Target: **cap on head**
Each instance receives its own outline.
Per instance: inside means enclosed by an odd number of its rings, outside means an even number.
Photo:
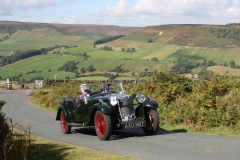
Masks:
[[[86,90],[88,90],[88,88],[86,84],[82,84],[80,87],[79,91],[82,92]]]

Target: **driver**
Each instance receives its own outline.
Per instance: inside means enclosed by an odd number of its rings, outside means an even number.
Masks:
[[[82,100],[83,100],[86,95],[88,97],[90,93],[90,90],[88,89],[86,84],[84,84],[80,86],[79,96],[76,97],[76,107],[77,109],[80,108]]]
[[[103,93],[108,92],[109,92],[109,87],[106,85],[105,85],[102,90]]]

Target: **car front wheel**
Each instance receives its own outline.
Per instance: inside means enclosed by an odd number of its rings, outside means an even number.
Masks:
[[[157,111],[155,110],[150,109],[147,113],[146,111],[145,113],[146,127],[143,127],[143,131],[148,135],[152,135],[156,134],[157,130],[158,132],[159,126],[159,116]]]
[[[99,138],[99,139],[104,140],[110,139],[109,138],[110,136],[112,131],[111,120],[109,115],[106,115],[99,111],[98,110],[95,114],[94,123],[96,133]]]
[[[71,126],[68,125],[66,119],[64,112],[65,111],[61,111],[60,116],[60,122],[61,128],[64,134],[69,134],[71,131]]]

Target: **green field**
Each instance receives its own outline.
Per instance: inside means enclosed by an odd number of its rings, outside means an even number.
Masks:
[[[149,45],[149,43],[145,42],[140,42],[128,40],[124,40],[120,38],[120,39],[115,40],[110,42],[98,45],[96,47],[100,49],[100,48],[106,46],[114,48],[112,49],[116,51],[121,51],[122,48],[126,48],[124,49],[131,48],[129,49],[135,48],[135,50],[138,50],[145,47]]]
[[[95,51],[87,53],[90,57],[91,58],[97,58],[102,59],[115,58],[120,56],[124,53],[123,52],[113,51],[100,50],[96,50],[98,51]]]
[[[159,49],[154,52],[140,58],[143,59],[148,59],[150,60],[152,58],[157,57],[158,60],[162,61],[167,58],[171,55],[173,54],[181,48],[181,46],[169,45],[165,45],[165,46]]]
[[[76,78],[76,80],[109,80],[109,78],[108,77],[98,76],[93,76],[89,77],[86,77]]]
[[[64,53],[78,54],[82,53],[80,54],[91,52],[97,50],[95,48],[88,46],[84,47],[82,47],[72,48],[56,49],[48,53],[53,53],[55,50],[55,52]]]
[[[95,63],[94,67],[99,70],[103,71],[114,70],[115,67],[118,66],[126,64],[130,62],[130,60],[118,59],[104,59],[106,60],[100,63]]]
[[[85,37],[81,36],[67,35],[63,35],[56,30],[54,29],[46,28],[42,28],[40,29],[35,29],[30,31],[22,30],[18,31],[14,33],[6,40],[2,42],[1,41],[0,50],[0,55],[4,55],[19,50],[20,52],[35,49],[39,49],[44,48],[53,47],[56,45],[61,46],[63,45],[72,46],[73,44],[79,46],[84,46],[93,44],[93,40],[91,40]]]
[[[192,57],[191,61],[197,63],[202,63],[204,59],[208,60],[209,61],[213,61],[215,63],[219,62],[219,61],[223,55],[224,55],[225,51],[224,49],[220,49],[214,48],[215,49],[209,48],[200,48],[198,52]]]
[[[236,65],[238,65],[239,67],[240,63],[240,52],[239,48],[228,48],[225,52],[225,53],[219,61],[219,64],[224,64],[224,62],[227,62],[229,64],[230,61],[234,60]]]
[[[196,47],[183,47],[177,51],[173,54],[166,58],[164,61],[173,62],[174,60],[176,63],[179,58],[190,59],[188,60],[192,59],[192,58],[196,53],[196,52],[200,49]]]
[[[212,71],[217,74],[222,75],[234,75],[240,77],[240,69],[234,69],[229,67],[219,66],[210,66],[212,67],[208,67],[207,69]]]
[[[143,72],[144,72],[145,69],[147,69],[155,63],[157,63],[153,61],[138,59],[140,60],[132,60],[128,62],[130,63],[127,63],[121,67],[126,70],[127,70],[127,69],[131,71],[132,72],[138,73]]]
[[[2,69],[13,70],[17,70],[22,72],[25,71],[25,72],[34,70],[39,71],[47,71],[50,69],[53,71],[57,71],[62,65],[68,61],[73,61],[73,60],[77,61],[81,61],[82,59],[78,57],[68,56],[60,56],[52,55],[46,54],[48,55],[44,55],[36,56],[19,61],[10,65],[9,65],[2,67]]]
[[[118,58],[127,58],[136,59],[144,56],[157,50],[161,48],[162,46],[161,44],[155,43],[149,43],[151,44],[147,44],[149,45],[145,47],[138,50],[137,51],[137,52],[130,53],[124,54]]]

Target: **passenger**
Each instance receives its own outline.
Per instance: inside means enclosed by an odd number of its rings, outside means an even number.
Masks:
[[[90,90],[86,88],[85,89],[83,88],[82,87],[80,93],[79,91],[79,96],[77,96],[75,102],[76,100],[76,109],[80,108],[82,102],[85,96],[87,96],[88,97],[90,93]]]

